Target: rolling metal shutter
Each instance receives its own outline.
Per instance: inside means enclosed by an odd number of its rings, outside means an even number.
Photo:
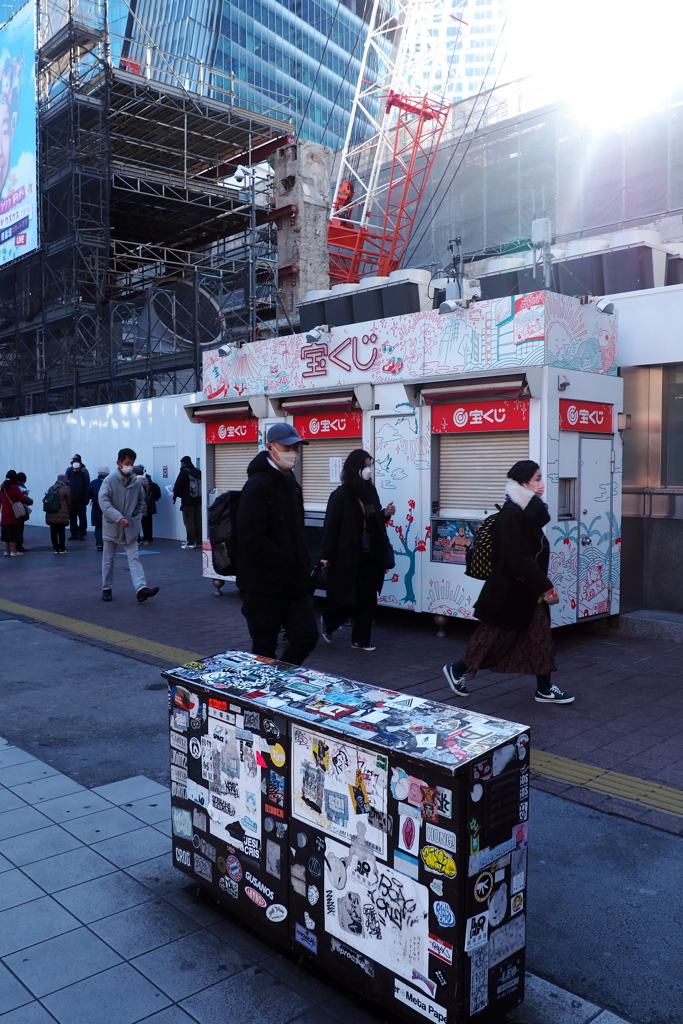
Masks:
[[[330,481],[330,458],[341,458],[342,465],[350,452],[361,445],[361,438],[347,438],[315,440],[302,450],[302,485],[304,501],[307,505],[320,505],[325,508],[330,494],[340,484],[340,480]]]
[[[234,442],[236,443],[214,444],[214,487],[220,493],[230,490],[241,490],[247,479],[247,467],[258,452],[257,444],[250,442]]]
[[[516,461],[528,459],[529,446],[528,433],[524,431],[440,435],[439,478],[439,510],[478,510],[495,511],[495,505],[503,502],[507,472]]]

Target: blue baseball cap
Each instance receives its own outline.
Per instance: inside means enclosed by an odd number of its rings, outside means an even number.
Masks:
[[[267,433],[267,443],[276,442],[288,446],[297,443],[308,445],[309,441],[302,439],[291,424],[286,422],[282,423],[278,423],[270,427]]]

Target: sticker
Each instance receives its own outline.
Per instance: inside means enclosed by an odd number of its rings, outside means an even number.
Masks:
[[[183,732],[187,730],[189,725],[189,715],[187,712],[179,710],[178,708],[174,708],[171,723],[171,727],[175,730]]]
[[[439,924],[443,927],[454,927],[456,919],[451,907],[447,902],[441,901],[435,901],[433,907],[434,913]]]
[[[291,886],[295,893],[302,896],[306,896],[305,865],[301,864],[291,864],[290,869],[290,880]]]
[[[187,798],[203,807],[207,807],[209,804],[209,792],[207,788],[199,785],[191,779],[188,779],[187,784]]]
[[[421,817],[427,821],[434,822],[438,822],[438,813],[436,788],[424,786],[421,786],[421,800],[420,804],[421,812]]]
[[[501,924],[505,917],[507,912],[508,898],[508,892],[507,885],[503,884],[496,890],[490,898],[488,907],[489,909],[489,927],[494,928]]]
[[[219,888],[234,899],[238,898],[239,888],[237,882],[227,876],[224,876],[219,879]]]
[[[275,897],[273,890],[267,885],[248,871],[245,874],[245,880],[251,883],[251,885],[267,898],[272,901]]]
[[[267,873],[279,879],[281,876],[281,851],[279,845],[270,839],[266,839],[266,860],[265,869]]]
[[[394,851],[394,869],[416,880],[418,879],[419,871],[419,863],[417,859],[406,854],[399,850]]]
[[[420,987],[433,997],[436,992],[436,983],[434,982],[419,971],[413,967],[411,977],[411,981]]]
[[[399,815],[399,848],[405,852],[417,854],[419,845],[420,819],[416,820],[412,815]]]
[[[368,824],[376,829],[389,835],[393,834],[393,822],[392,817],[385,812],[379,811],[375,808],[371,807],[368,813]]]
[[[277,903],[270,905],[266,911],[266,916],[272,923],[278,923],[286,919],[288,913],[287,908],[282,904]]]
[[[329,770],[330,762],[330,750],[329,746],[322,738],[318,738],[312,747],[312,752],[315,765],[325,771]]]
[[[456,852],[456,834],[436,826],[430,823],[426,823],[426,842],[440,847],[453,853]]]
[[[517,738],[516,743],[517,756],[520,761],[523,761],[527,755],[527,749],[529,742],[529,738],[528,734],[522,734]]]
[[[453,878],[456,874],[456,866],[454,858],[446,852],[433,846],[424,846],[420,852],[420,857],[426,869],[431,873],[443,875],[448,878]]]
[[[422,790],[428,788],[424,782],[409,775],[408,780],[408,787],[407,802],[416,807],[421,808],[423,799]]]
[[[528,820],[529,814],[529,801],[523,801],[519,803],[519,808],[518,817],[520,822],[524,822]]]
[[[415,737],[415,743],[418,748],[423,748],[432,749],[436,747],[438,737],[436,733],[431,733],[427,734],[417,734]]]
[[[516,757],[517,750],[515,745],[508,744],[493,751],[493,759],[492,772],[494,777],[500,775],[508,764]]]
[[[510,916],[513,916],[520,912],[524,909],[524,897],[523,893],[518,893],[511,897],[510,906]]]
[[[178,864],[188,868],[191,868],[191,856],[190,852],[178,847],[174,847],[174,859]]]
[[[286,762],[286,755],[284,749],[280,743],[276,743],[271,747],[269,748],[269,752],[272,763],[277,767],[283,767]]]
[[[436,786],[437,800],[437,806],[439,817],[452,818],[452,794],[451,790]]]
[[[200,877],[211,883],[212,881],[212,865],[210,860],[195,852],[193,856],[194,866],[194,872]]]
[[[305,848],[308,842],[308,837],[306,833],[302,832],[298,832],[296,838],[297,846],[301,849]]]
[[[315,922],[313,918],[307,913],[309,912],[304,912],[304,921],[307,929],[313,931],[315,928]]]
[[[191,839],[193,835],[193,828],[192,817],[190,812],[174,806],[172,809],[172,829],[174,834],[187,839]]]
[[[319,899],[319,891],[316,886],[312,884],[308,886],[307,894],[307,898],[309,903],[312,907],[316,905]]]
[[[434,894],[438,896],[443,896],[443,879],[433,879],[430,883],[429,887]]]
[[[202,750],[200,740],[196,737],[193,736],[189,742],[189,751],[191,756],[195,759],[200,759]]]
[[[474,897],[479,902],[486,902],[490,895],[494,884],[493,875],[488,871],[483,871],[477,878],[474,887]]]
[[[488,990],[489,962],[487,945],[482,945],[473,950],[471,954],[470,985],[470,1015],[472,1016],[480,1012],[487,1006],[489,1001]]]
[[[434,977],[436,978],[437,982],[440,986],[444,987],[448,984],[447,978],[443,971],[437,969],[434,973]]]
[[[429,953],[435,956],[447,964],[453,964],[453,946],[444,940],[430,933],[428,936],[428,945]]]
[[[271,770],[269,774],[268,791],[267,797],[269,802],[273,805],[282,808],[284,807],[285,777]]]
[[[325,789],[324,794],[325,816],[332,822],[337,825],[344,827],[348,826],[349,814],[349,803],[347,794],[335,792]]]
[[[435,1024],[447,1024],[447,1012],[445,1008],[435,1003],[421,993],[412,988],[395,978],[394,983],[394,997]]]
[[[240,862],[236,856],[230,855],[227,859],[226,863],[228,875],[235,881],[238,882],[242,879],[242,868]]]
[[[487,943],[488,939],[488,911],[484,911],[467,920],[465,939],[465,951],[469,952]]]
[[[518,956],[509,958],[501,963],[493,974],[492,983],[495,988],[496,999],[501,999],[513,993],[520,987],[523,977],[522,957]]]
[[[245,835],[243,839],[243,846],[245,855],[249,856],[254,859],[259,860],[261,852],[261,846],[260,841],[252,836]],[[243,824],[245,819],[242,819]]]
[[[325,861],[327,869],[326,874],[326,879],[336,889],[341,890],[345,887],[347,879],[347,859],[337,857],[333,853],[325,856]]]
[[[330,941],[331,951],[357,966],[362,970],[370,977],[375,977],[375,969],[371,960],[356,950],[351,949],[332,936]]]
[[[318,949],[317,936],[312,932],[299,923],[295,923],[295,940],[306,948],[312,953],[317,954]]]
[[[244,712],[244,727],[247,729],[251,729],[256,731],[260,731],[260,714],[254,711],[246,710]]]
[[[216,863],[217,855],[216,848],[198,835],[196,833],[193,837],[193,846],[212,861]]]
[[[317,857],[310,857],[308,863],[308,870],[311,876],[315,878],[320,878],[322,875],[322,867],[320,861]]]
[[[368,814],[370,807],[366,785],[362,769],[358,768],[356,771],[354,784],[348,784],[349,791],[353,808],[356,814]]]
[[[477,780],[486,781],[492,777],[491,758],[487,758],[475,763],[472,767],[472,779]]]
[[[174,732],[170,732],[170,746],[187,754],[188,744],[187,738]]]
[[[491,968],[509,957],[523,947],[525,943],[525,914],[518,914],[491,934],[489,941],[489,959]]]
[[[246,886],[244,890],[249,899],[253,901],[257,906],[261,907],[265,907],[267,903],[266,899],[258,892],[250,886]]]
[[[476,783],[472,788],[470,795],[472,802],[477,803],[480,801],[483,795],[483,787],[480,783]]]
[[[392,796],[398,801],[402,801],[407,800],[409,793],[409,778],[406,772],[400,768],[392,768],[390,787],[391,787]]]

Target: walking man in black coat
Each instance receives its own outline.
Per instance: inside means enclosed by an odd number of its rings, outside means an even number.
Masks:
[[[305,539],[303,497],[301,488],[292,471],[298,457],[301,444],[307,444],[289,423],[279,423],[268,429],[266,449],[253,459],[248,468],[248,479],[243,489],[237,513],[237,582],[243,601],[243,613],[247,621],[254,654],[275,659],[279,630],[284,627],[288,641],[281,660],[300,666],[317,644],[318,631],[310,600],[310,559]]]

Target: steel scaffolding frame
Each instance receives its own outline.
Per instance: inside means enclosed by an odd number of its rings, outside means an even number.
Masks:
[[[42,230],[41,250],[0,270],[0,417],[134,399],[200,388],[202,346],[249,341],[271,328],[279,332],[276,219],[268,176],[246,171],[246,188],[232,177],[238,165],[246,168],[291,140],[289,123],[264,112],[245,111],[204,85],[212,79],[202,70],[202,88],[194,91],[188,79],[163,82],[112,61],[105,6],[97,0],[42,0],[39,16],[38,93],[40,214]]]

